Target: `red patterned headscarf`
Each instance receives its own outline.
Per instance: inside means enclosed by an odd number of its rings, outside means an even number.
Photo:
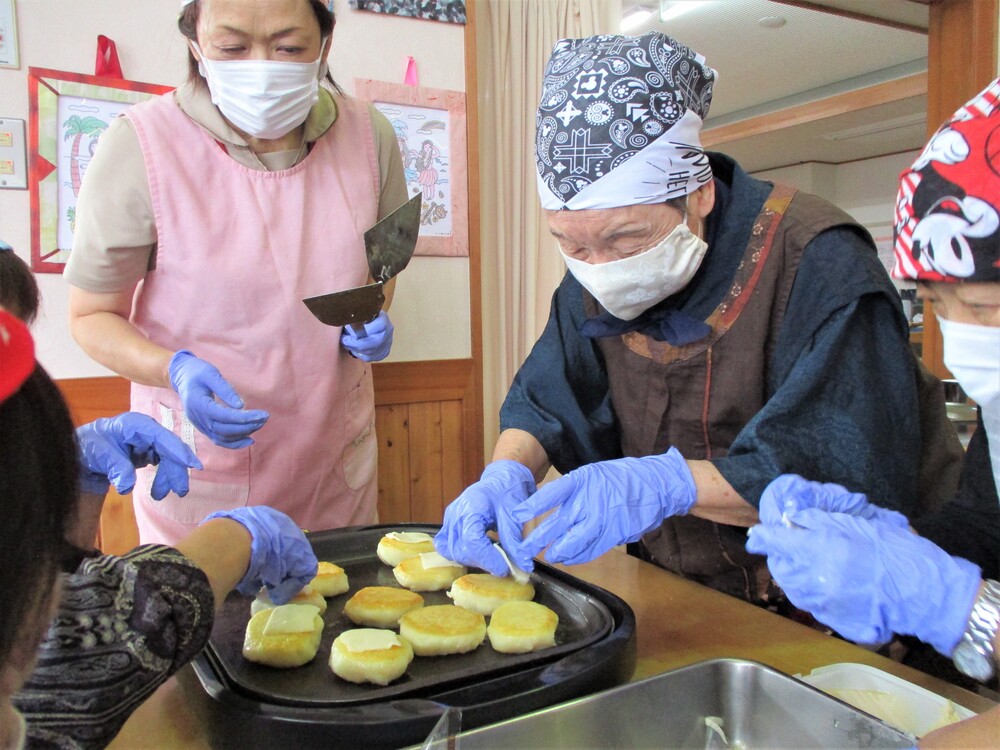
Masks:
[[[0,308],[0,403],[18,391],[35,368],[34,342],[26,325],[21,320]]]
[[[1000,282],[1000,78],[958,110],[932,137],[915,163],[901,174],[895,212],[895,278],[928,281]]]

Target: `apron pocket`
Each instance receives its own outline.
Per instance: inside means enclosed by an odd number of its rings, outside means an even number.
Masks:
[[[206,469],[189,471],[189,492],[184,498],[170,492],[162,501],[153,501],[149,495],[156,467],[149,467],[140,479],[145,489],[146,501],[150,503],[159,514],[181,523],[198,524],[211,512],[247,506],[249,494],[250,455],[252,447],[234,450],[217,446],[194,428],[177,406],[160,403],[154,404],[156,418],[166,427],[170,429],[189,445],[204,465]]]
[[[346,484],[353,490],[361,490],[370,484],[375,478],[377,471],[377,444],[374,417],[374,397],[369,367],[365,367],[362,377],[357,386],[350,391],[345,401],[345,434],[346,438],[342,458],[345,480]]]

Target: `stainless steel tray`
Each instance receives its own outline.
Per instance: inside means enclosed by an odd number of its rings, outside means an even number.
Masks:
[[[275,669],[244,660],[241,651],[252,598],[231,593],[216,620],[206,653],[228,687],[248,698],[276,705],[311,707],[340,707],[427,695],[546,664],[600,641],[608,635],[616,623],[607,606],[587,591],[540,568],[532,578],[536,591],[535,600],[553,609],[559,616],[555,647],[527,654],[502,654],[491,649],[488,641],[471,653],[442,657],[416,657],[403,677],[387,686],[353,684],[336,677],[327,664],[333,640],[345,630],[357,627],[342,614],[345,602],[362,587],[375,585],[399,587],[390,568],[376,557],[377,543],[386,532],[398,530],[435,532],[436,528],[403,525],[370,527],[314,533],[309,535],[318,558],[341,565],[348,575],[350,591],[328,600],[323,637],[315,660],[297,669]],[[444,592],[423,592],[426,605],[452,603]]]
[[[736,748],[909,748],[915,746],[915,739],[860,711],[800,681],[761,664],[743,660],[719,659],[703,662],[558,705],[480,729],[459,733],[459,747],[463,750],[510,748]],[[726,741],[706,724],[705,717],[717,717]]]

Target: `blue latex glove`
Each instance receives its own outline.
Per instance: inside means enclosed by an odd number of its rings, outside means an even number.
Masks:
[[[203,522],[218,518],[232,519],[244,525],[252,536],[251,557],[247,571],[236,588],[240,593],[254,597],[262,586],[266,588],[271,601],[277,605],[285,604],[317,575],[318,563],[311,545],[303,532],[287,515],[267,506],[247,506],[209,514]]]
[[[379,361],[388,356],[392,345],[394,328],[386,312],[381,310],[377,317],[364,325],[367,336],[359,338],[351,326],[344,326],[341,335],[341,346],[353,356],[367,362]]]
[[[106,494],[110,482],[121,495],[133,490],[136,480],[135,468],[150,465],[158,466],[151,488],[151,496],[158,501],[172,491],[183,497],[189,490],[188,468],[203,469],[202,463],[182,440],[147,415],[133,412],[127,412],[111,418],[102,418],[80,427],[76,431],[80,454],[81,470],[80,482],[82,491],[95,494]]]
[[[513,521],[510,515],[513,509],[535,492],[536,484],[531,471],[521,463],[511,460],[499,460],[487,465],[479,481],[471,485],[445,509],[443,526],[433,539],[439,554],[450,560],[482,569],[498,577],[509,574],[509,567],[486,534],[487,530],[497,530],[501,545],[517,567],[527,571],[533,568],[532,558],[521,553],[521,524]]]
[[[928,540],[894,524],[808,508],[789,516],[792,526],[753,526],[746,547],[749,552],[766,555],[770,572],[792,602],[845,637],[863,644],[873,645],[887,643],[895,633],[915,636],[949,657],[962,636],[981,581],[981,569],[965,559],[952,557]]]
[[[548,546],[544,559],[554,563],[576,564],[592,560],[617,545],[637,540],[644,533],[656,527],[667,517],[686,514],[695,503],[697,491],[690,471],[679,451],[672,448],[665,454],[640,458],[625,458],[594,463],[578,468],[540,488],[536,494],[512,513],[514,520],[521,524],[551,509],[557,509],[526,537],[521,547],[532,557]]]
[[[774,526],[783,525],[783,517],[808,508],[816,508],[820,510],[843,513],[868,520],[876,519],[903,528],[908,528],[909,522],[905,515],[870,503],[864,494],[850,492],[838,484],[813,482],[793,474],[785,474],[772,481],[762,493],[759,508],[760,523]]]
[[[179,350],[171,358],[168,369],[171,386],[179,394],[186,414],[195,427],[218,446],[234,449],[250,446],[254,441],[249,435],[264,425],[269,417],[268,412],[261,410],[244,410],[244,401],[224,378],[216,367],[186,350]]]

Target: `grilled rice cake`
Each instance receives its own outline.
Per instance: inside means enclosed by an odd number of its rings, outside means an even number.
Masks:
[[[512,601],[531,601],[535,594],[534,586],[530,583],[519,583],[511,577],[499,577],[488,574],[467,574],[455,580],[447,595],[459,606],[489,616],[502,604]]]
[[[532,601],[513,601],[501,605],[492,614],[487,631],[493,649],[502,653],[525,653],[555,646],[555,635],[558,624],[558,615],[548,607]]]
[[[397,566],[404,560],[421,554],[435,551],[432,538],[429,534],[418,532],[390,532],[382,537],[377,546],[377,555],[380,560],[391,567]]]
[[[317,607],[306,604],[289,604],[263,609],[252,616],[247,625],[242,653],[247,660],[273,667],[292,668],[304,665],[315,658],[321,639],[324,624]]]
[[[464,566],[447,560],[436,552],[426,553],[404,560],[400,564],[393,568],[393,574],[400,585],[413,591],[424,592],[448,589],[456,579],[466,574],[467,570]]]
[[[418,656],[436,656],[465,653],[474,650],[485,640],[486,626],[484,615],[453,605],[432,605],[413,610],[405,614],[399,621],[400,633],[412,646],[414,653]]]
[[[332,671],[341,678],[354,683],[368,682],[384,686],[403,675],[414,657],[414,652],[407,640],[388,630],[363,628],[346,631],[336,638],[332,645],[329,663]]]
[[[333,597],[348,591],[349,583],[347,573],[339,566],[331,562],[319,561],[317,574],[308,585],[325,597]]]
[[[344,613],[354,624],[377,628],[396,628],[401,617],[409,611],[424,606],[424,598],[419,594],[407,589],[382,586],[371,586],[360,589],[344,605]]]
[[[325,613],[328,604],[322,594],[321,594],[308,583],[287,603],[292,604],[307,604],[315,606],[321,614]],[[266,588],[261,588],[251,605],[251,614],[256,614],[261,611],[267,609],[272,608],[276,606],[269,596]]]

